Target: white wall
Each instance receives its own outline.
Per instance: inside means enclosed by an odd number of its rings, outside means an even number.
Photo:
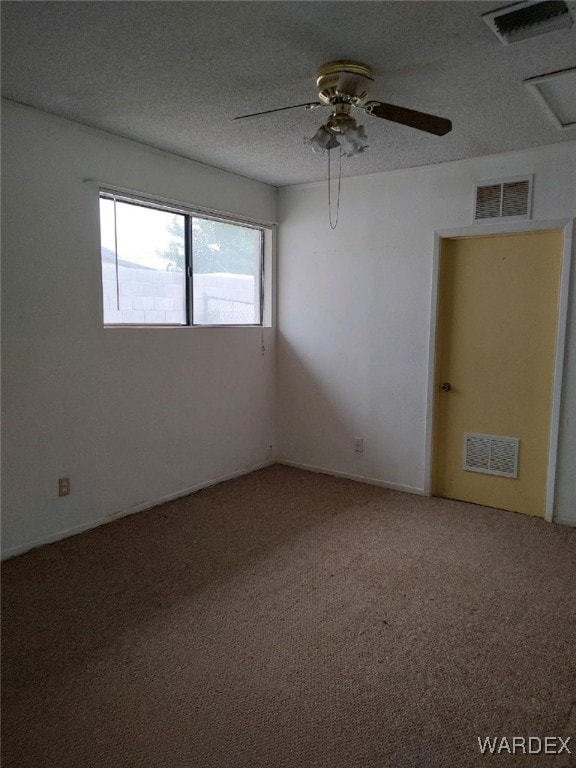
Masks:
[[[421,492],[425,486],[426,417],[434,237],[435,230],[466,227],[472,224],[473,185],[475,181],[535,173],[533,218],[544,220],[576,216],[576,142],[571,142],[533,150],[343,180],[339,224],[334,232],[329,227],[326,183],[287,188],[280,191],[278,356],[279,458],[296,463],[375,480],[389,485]],[[556,519],[576,522],[576,358],[575,265],[572,272],[566,366],[561,421],[559,466],[557,478]],[[353,453],[353,436],[364,437],[365,453]]]
[[[75,529],[84,528],[126,509],[138,507],[268,461],[274,438],[274,331],[264,328],[266,355],[261,355],[261,328],[191,328],[104,329],[102,325],[102,297],[97,186],[83,183],[88,178],[182,202],[270,222],[275,221],[277,189],[3,101],[2,161],[3,357],[3,553],[11,553]],[[57,478],[71,477],[71,496],[57,497]]]

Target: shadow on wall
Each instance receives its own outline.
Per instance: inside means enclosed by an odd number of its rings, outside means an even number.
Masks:
[[[285,336],[279,331],[277,345],[277,358],[278,374],[281,388],[278,394],[278,433],[284,437],[278,448],[277,459],[295,461],[303,464],[346,471],[354,438],[354,418],[347,403],[347,394],[340,390],[334,380],[315,375],[303,356],[297,353]],[[326,347],[324,351],[326,357],[338,355],[338,348],[332,344],[330,350]],[[331,360],[330,370],[339,362]],[[358,459],[362,454],[354,454]]]
[[[278,461],[288,461],[304,467],[320,469],[410,492],[422,493],[424,469],[425,398],[419,398],[417,390],[423,386],[410,372],[412,348],[406,351],[407,344],[395,352],[397,363],[392,372],[387,368],[385,351],[363,349],[357,354],[361,340],[357,337],[354,345],[349,344],[347,354],[337,342],[315,343],[309,362],[281,332],[278,336],[277,361],[279,386],[277,399],[279,444],[277,454]],[[364,439],[363,450],[357,453],[354,445],[356,436]],[[399,341],[391,340],[391,344],[401,345]]]

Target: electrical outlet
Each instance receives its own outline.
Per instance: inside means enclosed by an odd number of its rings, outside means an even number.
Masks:
[[[59,497],[66,496],[70,494],[70,478],[59,478],[58,483]]]
[[[354,439],[354,451],[360,453],[362,453],[364,449],[363,442],[363,438],[357,437],[355,438]]]

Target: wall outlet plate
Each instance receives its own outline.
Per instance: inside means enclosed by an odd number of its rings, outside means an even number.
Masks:
[[[364,448],[363,443],[363,438],[358,437],[354,437],[354,451],[359,453],[363,452]]]
[[[66,496],[70,494],[70,478],[59,478],[58,483],[59,497]]]

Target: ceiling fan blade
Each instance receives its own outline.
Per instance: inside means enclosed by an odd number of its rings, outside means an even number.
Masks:
[[[452,123],[448,119],[390,104],[379,102],[371,102],[365,106],[367,113],[384,119],[421,130],[435,135],[442,136],[448,133],[452,130]]]
[[[307,103],[289,106],[245,115],[239,116],[232,118],[232,120],[237,120],[254,117],[287,110],[292,109],[303,107],[311,109],[316,107],[323,106],[320,102],[310,102],[312,103]]]

